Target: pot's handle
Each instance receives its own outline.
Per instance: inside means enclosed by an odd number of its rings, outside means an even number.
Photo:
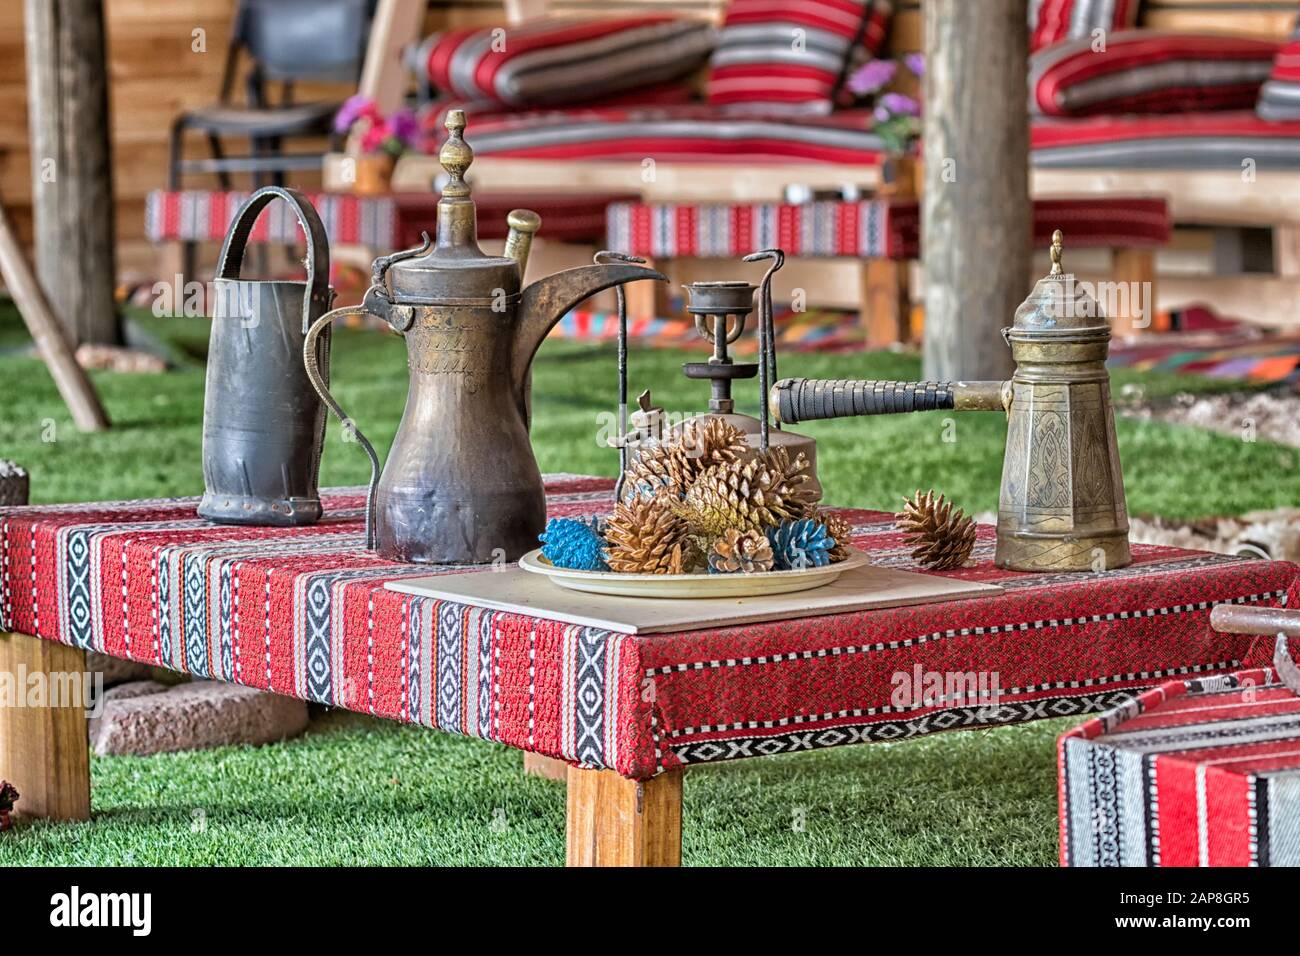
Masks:
[[[1300,610],[1269,607],[1255,607],[1221,604],[1214,607],[1211,612],[1210,623],[1215,630],[1226,633],[1276,635],[1274,651],[1273,665],[1280,681],[1295,694],[1300,696],[1300,667],[1292,660],[1288,645],[1288,637],[1300,638]]]
[[[315,208],[302,192],[288,187],[268,186],[255,191],[237,211],[221,250],[217,278],[238,280],[249,237],[262,210],[276,198],[284,200],[294,212],[303,229],[307,243],[306,265],[307,273],[307,294],[303,304],[303,334],[307,333],[313,315],[328,309],[330,303],[328,238],[323,224]]]
[[[367,455],[371,465],[371,476],[368,488],[366,507],[366,546],[370,551],[375,549],[375,498],[380,470],[379,460],[371,443],[360,431],[330,393],[326,376],[322,374],[318,360],[316,344],[320,335],[335,319],[349,315],[365,316],[368,312],[358,305],[334,310],[318,318],[306,332],[303,348],[303,358],[306,374],[322,401],[346,428],[350,430]]]

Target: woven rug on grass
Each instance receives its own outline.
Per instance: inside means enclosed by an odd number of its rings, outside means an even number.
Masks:
[[[993,567],[994,528],[981,525],[971,565],[947,576],[998,583],[1005,591],[988,597],[647,636],[621,634],[385,590],[385,580],[472,570],[391,563],[364,549],[362,488],[324,492],[325,518],[304,528],[220,527],[195,516],[196,498],[0,508],[0,631],[10,630],[192,674],[490,740],[639,779],[688,764],[905,738],[951,729],[991,727],[1033,719],[1099,713],[1168,678],[1236,670],[1268,662],[1271,640],[1212,632],[1207,619],[1216,602],[1272,605],[1300,601],[1300,571],[1294,564],[1135,544],[1132,566],[1093,573],[1027,575]],[[880,565],[916,569],[890,514],[848,508],[839,512],[852,527],[852,542]],[[609,513],[613,480],[557,474],[545,482],[550,515],[582,518]],[[938,674],[943,695],[926,690]]]

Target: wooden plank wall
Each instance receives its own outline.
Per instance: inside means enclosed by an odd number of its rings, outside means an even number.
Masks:
[[[117,202],[117,222],[123,271],[149,271],[153,257],[143,239],[143,202],[148,191],[165,185],[168,130],[176,113],[214,101],[218,93],[235,0],[105,0],[109,35],[109,65]],[[6,0],[0,4],[0,144],[8,153],[0,172],[0,193],[25,239],[30,237],[31,211],[22,0]],[[1281,38],[1289,33],[1298,5],[1288,0],[1145,0],[1142,24],[1154,27],[1240,33]],[[580,15],[610,15],[668,9],[718,19],[726,0],[552,0],[553,13]],[[504,20],[502,0],[430,0],[427,28],[499,23]],[[897,0],[890,46],[897,51],[918,49],[921,43],[920,0]],[[335,88],[303,89],[302,96],[340,98],[348,91]],[[194,51],[193,30],[203,29],[206,52]],[[313,176],[300,174],[297,182],[309,189],[317,184]],[[192,138],[187,152],[201,155],[199,138]],[[205,186],[201,176],[186,181]]]

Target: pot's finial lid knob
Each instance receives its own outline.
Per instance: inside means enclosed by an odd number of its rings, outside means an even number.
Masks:
[[[1063,274],[1062,259],[1063,234],[1060,229],[1053,231],[1050,250],[1051,267],[1050,274],[1055,276]]]
[[[449,110],[444,124],[449,134],[448,138],[441,148],[439,158],[441,165],[451,178],[442,191],[442,198],[465,198],[470,196],[470,188],[463,178],[473,160],[473,151],[463,138],[463,131],[467,125],[464,110]]]

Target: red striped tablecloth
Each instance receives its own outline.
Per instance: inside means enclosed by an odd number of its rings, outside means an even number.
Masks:
[[[223,528],[195,517],[196,498],[0,509],[0,627],[208,677],[478,737],[638,778],[690,764],[1101,711],[1171,676],[1226,671],[1268,662],[1270,642],[1248,636],[1215,634],[1208,626],[1209,607],[1218,602],[1273,604],[1297,600],[1297,566],[1162,548],[1137,547],[1134,566],[1098,574],[1014,574],[992,568],[992,529],[982,527],[974,566],[958,576],[999,582],[1007,589],[995,597],[662,635],[630,636],[386,591],[385,580],[430,574],[431,568],[383,562],[363,549],[361,491],[326,492],[327,517],[313,528]],[[996,676],[997,702],[959,699],[900,704],[900,685],[954,672]],[[610,480],[552,475],[546,483],[552,515],[605,514],[611,504]],[[886,513],[844,511],[855,528],[854,543],[883,565],[912,566]]]

